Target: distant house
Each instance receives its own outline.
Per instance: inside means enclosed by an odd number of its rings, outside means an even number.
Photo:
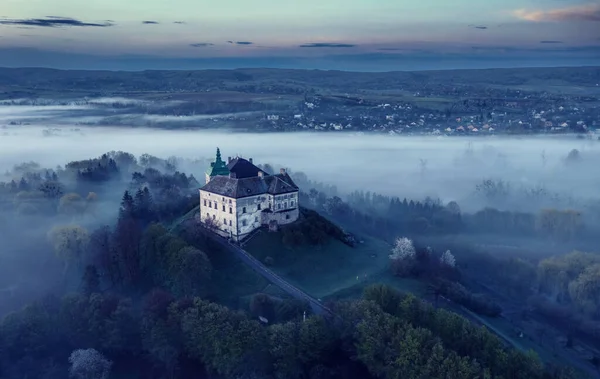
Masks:
[[[276,230],[279,225],[288,224],[297,220],[299,216],[298,194],[299,190],[285,169],[281,169],[279,174],[270,175],[253,164],[252,158],[247,160],[241,157],[231,158],[225,163],[221,157],[220,150],[217,149],[216,158],[206,173],[206,184],[199,189],[200,195],[200,220],[220,235],[231,238],[236,241],[241,240],[249,235],[255,230],[263,226],[267,226],[272,230]]]

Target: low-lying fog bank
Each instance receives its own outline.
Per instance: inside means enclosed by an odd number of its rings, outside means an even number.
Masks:
[[[174,131],[101,127],[49,127],[17,125],[0,129],[0,170],[5,171],[22,162],[34,160],[46,167],[63,165],[72,160],[88,159],[109,151],[125,151],[138,155],[146,153],[162,157],[174,156],[193,159],[213,158],[216,146],[220,147],[224,157],[237,155],[254,158],[255,162],[286,166],[292,170],[305,172],[310,179],[336,185],[342,194],[359,190],[410,198],[421,199],[426,196],[439,197],[444,201],[457,200],[467,207],[476,185],[485,179],[502,180],[510,183],[511,189],[525,188],[557,193],[564,197],[595,198],[600,179],[597,163],[600,157],[599,142],[577,139],[573,136],[512,138],[508,137],[479,138],[457,137],[411,137],[333,133],[242,133],[207,131]],[[197,164],[183,168],[201,179],[205,167]]]

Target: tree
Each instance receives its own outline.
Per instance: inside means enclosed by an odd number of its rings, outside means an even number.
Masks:
[[[570,282],[568,287],[570,296],[573,301],[583,312],[592,317],[597,315],[600,311],[600,264],[595,264],[585,268],[581,274],[574,281]]]
[[[84,294],[89,295],[98,292],[100,287],[100,278],[97,270],[94,265],[87,265],[82,280],[83,290]]]
[[[73,193],[69,193],[64,195],[60,198],[58,208],[58,212],[69,215],[78,215],[82,214],[85,210],[86,204],[83,199],[79,194]]]
[[[210,231],[215,233],[219,231],[221,227],[221,222],[214,217],[206,217],[202,222],[203,226]]]
[[[206,294],[206,289],[211,276],[212,267],[208,258],[205,253],[193,247],[188,246],[181,249],[174,255],[170,263],[171,269],[171,273],[174,277],[173,286],[176,293],[183,296],[194,296]]]
[[[264,317],[272,323],[275,315],[275,310],[274,303],[270,296],[266,294],[262,293],[258,293],[253,295],[250,302],[250,311],[253,316],[257,317],[261,316]]]
[[[54,199],[60,198],[63,194],[64,192],[63,187],[60,182],[54,181],[47,181],[39,185],[38,190],[43,193],[47,198]]]
[[[65,273],[69,266],[69,263],[75,261],[80,263],[87,248],[89,243],[89,235],[86,229],[76,225],[71,225],[69,226],[55,227],[50,231],[48,236],[54,248],[56,255],[65,262]]]
[[[572,149],[568,154],[565,160],[566,163],[569,164],[573,164],[581,161],[581,155],[578,149]]]
[[[397,259],[411,259],[415,257],[416,251],[412,241],[406,237],[396,238],[395,244],[392,250],[392,254],[389,257],[394,260]]]
[[[456,266],[456,260],[453,254],[452,254],[450,250],[446,250],[442,255],[440,258],[440,263],[445,266],[447,266],[453,268]]]
[[[461,214],[461,210],[460,207],[456,201],[450,201],[446,206],[446,210],[452,214],[453,215],[459,215]]]
[[[412,241],[405,237],[396,239],[394,247],[392,248],[392,252],[389,256],[392,266],[392,271],[397,275],[405,275],[412,271],[415,265],[416,251]]]
[[[119,219],[121,219],[132,218],[134,214],[134,200],[129,191],[125,191],[123,195],[119,211]]]
[[[98,201],[98,195],[94,192],[89,192],[85,200],[86,204],[85,205],[86,210],[93,213],[95,211]]]
[[[80,349],[72,352],[69,358],[69,362],[71,365],[69,372],[71,377],[78,379],[108,379],[110,372],[112,362],[105,358],[101,353],[96,350],[91,348],[92,349]]]
[[[539,231],[553,239],[564,240],[571,240],[581,232],[584,226],[582,216],[580,212],[572,210],[567,210],[545,209],[539,212],[536,225],[538,230]]]

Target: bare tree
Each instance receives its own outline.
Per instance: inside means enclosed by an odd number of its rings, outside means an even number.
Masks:
[[[546,152],[544,149],[541,154],[542,164],[544,168],[546,166],[547,160]]]
[[[201,222],[204,227],[212,232],[216,233],[217,232],[221,229],[221,225],[220,221],[217,220],[216,217],[207,217]]]
[[[71,365],[69,372],[71,377],[77,379],[107,379],[109,376],[112,362],[105,358],[101,353],[94,349],[90,348],[91,349],[79,349],[72,352],[69,358],[69,362]]]

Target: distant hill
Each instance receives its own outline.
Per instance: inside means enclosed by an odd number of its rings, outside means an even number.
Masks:
[[[561,67],[557,68],[530,68],[427,71],[410,72],[406,71],[370,73],[339,71],[284,69],[249,69],[182,71],[101,71],[61,70],[42,68],[0,68],[0,92],[21,91],[36,93],[46,90],[55,90],[67,91],[80,95],[98,95],[153,92],[173,92],[227,90],[246,92],[277,93],[287,94],[294,93],[300,94],[312,91],[323,91],[388,90],[402,88],[406,90],[416,90],[428,86],[503,86],[510,87],[527,86],[533,88],[541,83],[562,86],[596,87],[600,80],[600,67]]]

